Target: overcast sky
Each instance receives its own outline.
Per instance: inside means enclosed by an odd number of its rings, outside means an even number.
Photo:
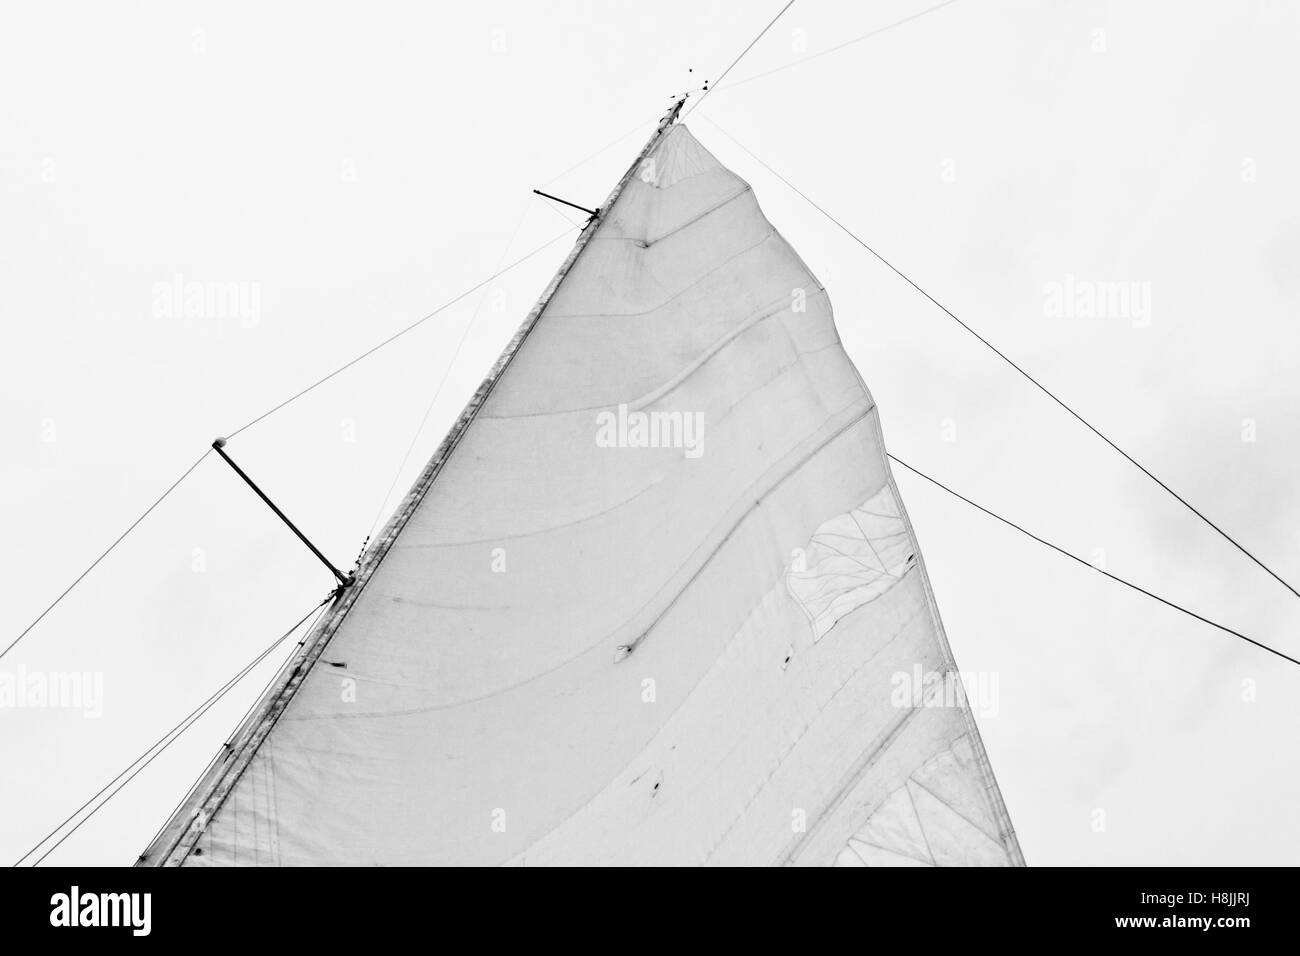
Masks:
[[[576,231],[532,187],[598,206],[677,93],[718,75],[782,4],[668,0],[658,3],[297,4],[8,4],[0,31],[0,542],[0,645],[14,638],[207,444],[567,229],[571,233],[492,285],[232,440],[229,451],[337,564],[349,566],[376,520],[387,516],[567,252]],[[753,185],[764,211],[828,288],[844,344],[874,394],[892,452],[1075,553],[1297,656],[1300,602],[1051,403],[723,136],[711,119],[802,189],[1293,582],[1300,582],[1300,375],[1300,140],[1293,119],[1300,6],[1279,3],[958,1],[827,55],[797,61],[935,6],[926,0],[857,3],[799,0],[687,122],[702,143]],[[1030,864],[1284,864],[1300,858],[1300,670],[1058,557],[898,469],[958,665],[998,677],[998,708],[979,725]],[[219,460],[212,456],[0,664],[0,670],[102,672],[103,716],[72,709],[0,708],[0,863],[15,859],[325,596],[331,577]],[[50,863],[131,863],[287,652],[284,647],[50,857]],[[243,302],[188,315],[174,288],[239,289]],[[1109,282],[1134,296],[1099,315],[1070,305]],[[463,336],[463,344],[404,469],[397,469]]]

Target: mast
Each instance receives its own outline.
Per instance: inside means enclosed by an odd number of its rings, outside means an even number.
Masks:
[[[498,382],[546,310],[550,302],[626,186],[678,117],[686,100],[683,96],[663,115],[655,131],[597,211],[585,225],[572,250],[457,419],[397,510],[362,558],[351,586],[340,589],[331,605],[261,701],[227,743],[226,752],[204,776],[137,861],[139,866],[179,866],[189,855],[220,808],[346,618],[368,582],[429,491],[444,466]]]

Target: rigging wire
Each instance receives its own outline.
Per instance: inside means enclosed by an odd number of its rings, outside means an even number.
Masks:
[[[238,736],[238,732],[294,659],[292,651],[272,673],[270,677],[260,690],[251,699],[251,703],[238,720],[233,724],[235,732],[215,753],[170,812],[163,818],[163,822],[145,845],[146,849],[155,842],[181,807],[193,796],[207,774],[217,762],[221,758],[228,753],[229,744]],[[328,598],[316,610],[316,616],[302,633],[309,636],[315,628],[324,614]],[[296,648],[302,648],[307,639],[306,635],[296,643]]]
[[[120,780],[120,784],[31,864],[36,867],[116,795],[234,687],[311,617],[322,609],[335,596],[332,592],[292,626],[188,715],[158,740],[10,866],[15,867],[20,865],[84,810]]]
[[[497,278],[540,253],[569,234],[571,230],[565,230],[519,259],[461,293],[429,313],[370,348],[231,432],[225,437],[229,440],[295,401],[370,355],[401,337],[485,286]]]
[[[818,52],[763,72],[749,76],[733,82],[727,89],[731,90],[755,80],[789,69],[838,51],[852,45],[881,34],[951,5],[958,0],[946,0],[942,2],[859,36]]]
[[[547,202],[546,205],[562,218],[568,222],[573,226],[580,229],[584,228],[578,223],[557,204]]]
[[[98,565],[152,512],[190,475],[207,456],[212,449],[208,448],[151,504],[84,570],[12,641],[0,653],[0,659],[5,656]]]
[[[705,115],[707,121],[822,215],[974,337],[1029,382],[1134,466],[1298,598],[1300,594],[1296,589],[1251,552],[1098,429],[1019,365],[951,311],[801,190]]]
[[[166,816],[159,827],[144,846],[147,850],[162,833],[173,818],[199,788],[199,784],[203,783],[203,779],[221,757],[226,755],[229,745],[239,734],[239,729],[250,716],[273,686],[293,661],[296,648],[302,648],[303,644],[307,643],[307,636],[311,635],[325,613],[325,607],[329,600],[329,596],[316,607],[316,616],[303,632],[305,636],[295,646],[295,652],[291,652],[270,675],[259,691],[252,696],[252,702],[234,724],[235,730],[233,735],[212,754],[212,759],[207,762],[192,783]],[[331,596],[338,592],[329,592]]]
[[[1299,660],[1231,628],[1210,619],[1128,580],[1098,567],[1057,545],[1042,538],[1018,524],[984,507],[890,453],[886,452],[889,459],[981,512],[1009,526],[1037,542],[1077,563],[1089,568],[1154,600],[1294,664],[1300,665]]]
[[[714,82],[708,85],[702,96],[691,105],[682,116],[681,120],[685,119],[708,95],[714,89],[719,85],[727,75],[793,4],[796,0],[789,0],[770,22],[759,32]]]

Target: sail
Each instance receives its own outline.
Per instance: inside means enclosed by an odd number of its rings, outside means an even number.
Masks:
[[[876,405],[839,342],[826,291],[764,216],[749,185],[718,163],[672,111],[584,233],[573,253],[362,565],[359,574],[220,762],[143,856],[145,864],[1013,865],[1023,862],[964,695],[935,696],[956,672],[910,526],[887,465]],[[938,676],[924,693],[899,690],[918,675]]]

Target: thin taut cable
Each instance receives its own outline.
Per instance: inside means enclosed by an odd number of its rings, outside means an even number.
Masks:
[[[572,230],[565,230],[542,245],[471,287],[424,316],[370,348],[231,432],[225,438],[232,438],[290,404],[365,358],[411,331],[511,270],[540,253],[569,234]]]
[[[1020,532],[1033,540],[1070,559],[1167,606],[1264,650],[1294,664],[1300,665],[1300,661],[1272,647],[1225,626],[1114,574],[1099,568],[1059,546],[1042,538],[1008,519],[984,507],[893,455],[887,453],[888,457],[896,463],[981,512]]]
[[[708,93],[717,87],[727,75],[793,4],[795,0],[789,0],[770,22],[759,32],[723,72],[716,81],[711,82],[699,99],[692,104],[681,118],[683,120],[707,97]]]
[[[861,35],[828,48],[766,71],[734,81],[727,87],[729,91],[752,81],[798,66],[866,40],[935,12],[958,1],[956,0],[944,0],[944,1]]]
[[[223,743],[196,777],[172,810],[163,818],[163,822],[145,844],[146,849],[151,846],[165,830],[176,814],[196,792],[212,767],[221,759],[230,753],[229,743],[233,737]],[[261,689],[251,697],[251,702],[238,721],[233,723],[236,735],[248,719],[295,658],[295,652],[291,652],[272,673]],[[302,632],[305,636],[296,643],[296,648],[302,648],[326,611],[326,606],[336,592],[331,592],[315,610],[316,615]],[[247,667],[243,673],[252,672]],[[137,861],[144,859],[143,853]]]
[[[314,614],[332,599],[332,593],[312,609],[223,685],[118,774],[10,866],[17,867],[122,778],[127,777],[120,785],[38,858],[31,864],[37,866],[106,804],[222,698]]]
[[[98,565],[164,500],[193,472],[208,454],[211,449],[206,450],[142,513],[74,580],[0,653],[0,659],[6,655]]]
[[[811,206],[942,311],[1023,377],[1134,466],[1299,599],[1300,592],[1265,564],[1251,552],[1135,459],[1015,362],[956,315],[777,171],[706,116],[706,120]]]

